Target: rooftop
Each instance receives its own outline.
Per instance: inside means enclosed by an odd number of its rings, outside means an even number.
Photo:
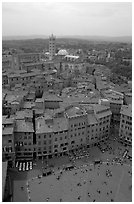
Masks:
[[[26,63],[23,65],[27,66],[40,65],[44,64],[42,63],[44,62],[36,62],[32,63]]]
[[[35,103],[42,102],[44,102],[44,99],[42,98],[36,98]]]
[[[2,115],[2,124],[4,124],[6,120],[7,116],[8,115]]]
[[[128,96],[132,97],[132,93],[125,93],[126,96]]]
[[[26,109],[22,111],[17,111],[16,113],[16,117],[14,118],[19,119],[24,119],[25,117],[29,118],[33,118],[33,114],[32,110]]]
[[[66,118],[62,117],[60,118],[54,118],[53,130],[54,132],[63,131],[68,129],[68,120]]]
[[[46,94],[44,93],[43,95],[44,101],[55,101],[62,102],[63,100],[59,97],[53,94]]]
[[[29,55],[40,55],[40,53],[21,53],[17,54],[19,56],[17,57],[26,56],[27,57]]]
[[[130,103],[127,107],[127,105],[123,105],[121,108],[121,109],[120,113],[127,116],[132,117],[132,105]]]
[[[21,78],[26,77],[32,77],[37,76],[37,73],[35,72],[29,72],[31,73],[27,73],[21,74]]]
[[[91,124],[97,124],[98,122],[94,114],[89,114],[87,115],[88,121],[89,126]]]
[[[71,58],[78,59],[80,57],[78,56],[70,55],[66,55],[65,58],[68,57],[66,58]]]
[[[13,133],[14,128],[12,127],[4,127],[2,130],[2,136],[7,135],[12,135]]]
[[[26,109],[33,109],[31,108],[35,107],[35,102],[24,102],[23,108]]]
[[[66,113],[68,117],[75,117],[85,115],[86,113],[83,109],[77,106],[73,106],[75,107],[72,107],[66,110]]]
[[[42,115],[43,115],[44,111],[44,110],[36,108],[34,109],[35,111],[35,115],[39,115],[37,114]]]
[[[8,78],[14,78],[17,77],[15,78],[21,77],[20,74],[14,73],[15,74],[10,74],[9,73]]]
[[[102,105],[98,104],[94,104],[96,105],[93,105],[94,110],[96,114],[103,113],[101,112],[109,111],[111,109],[109,107]]]
[[[51,127],[46,124],[45,119],[45,118],[41,116],[42,117],[37,118],[36,121],[36,133],[48,133],[53,131]]]
[[[31,122],[25,122],[25,120],[16,120],[15,132],[34,132],[33,125],[33,123]]]
[[[2,124],[5,125],[9,125],[9,124],[13,125],[14,121],[14,119],[12,118],[7,118],[7,116],[2,116]]]

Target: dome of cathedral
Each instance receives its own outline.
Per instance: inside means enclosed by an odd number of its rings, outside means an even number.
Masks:
[[[62,56],[68,55],[68,52],[64,49],[62,49],[58,51],[58,55],[64,55]]]

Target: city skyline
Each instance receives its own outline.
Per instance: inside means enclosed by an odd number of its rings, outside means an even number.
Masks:
[[[105,36],[109,36],[113,37],[120,36],[132,36],[132,3],[128,2],[115,3],[115,2],[106,3],[76,2],[66,2],[62,3],[56,2],[39,2],[41,3],[34,2],[12,3],[2,2],[2,36],[10,36],[33,35],[49,35],[53,33],[58,36],[70,35]]]

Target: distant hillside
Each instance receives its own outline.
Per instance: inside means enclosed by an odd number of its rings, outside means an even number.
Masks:
[[[117,42],[132,43],[132,36],[119,36],[115,37],[105,36],[88,36],[72,35],[66,35],[64,36],[56,36],[56,38],[67,38],[80,39],[94,41],[102,41]],[[30,35],[28,36],[4,36],[3,35],[2,40],[21,40],[36,39],[47,39],[50,37],[46,35]]]

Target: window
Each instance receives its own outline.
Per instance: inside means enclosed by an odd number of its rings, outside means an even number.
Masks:
[[[58,132],[55,132],[55,134],[58,134]]]
[[[51,144],[51,140],[49,140],[49,144]]]
[[[8,140],[8,143],[12,143],[12,140]]]
[[[38,139],[40,139],[41,138],[39,134]]]
[[[55,138],[55,141],[57,141],[57,138]]]
[[[66,150],[68,148],[64,147],[63,150]]]
[[[44,145],[46,145],[46,141],[44,141]]]
[[[46,135],[44,135],[44,140],[46,137]]]
[[[41,141],[38,141],[38,145],[41,145]]]

